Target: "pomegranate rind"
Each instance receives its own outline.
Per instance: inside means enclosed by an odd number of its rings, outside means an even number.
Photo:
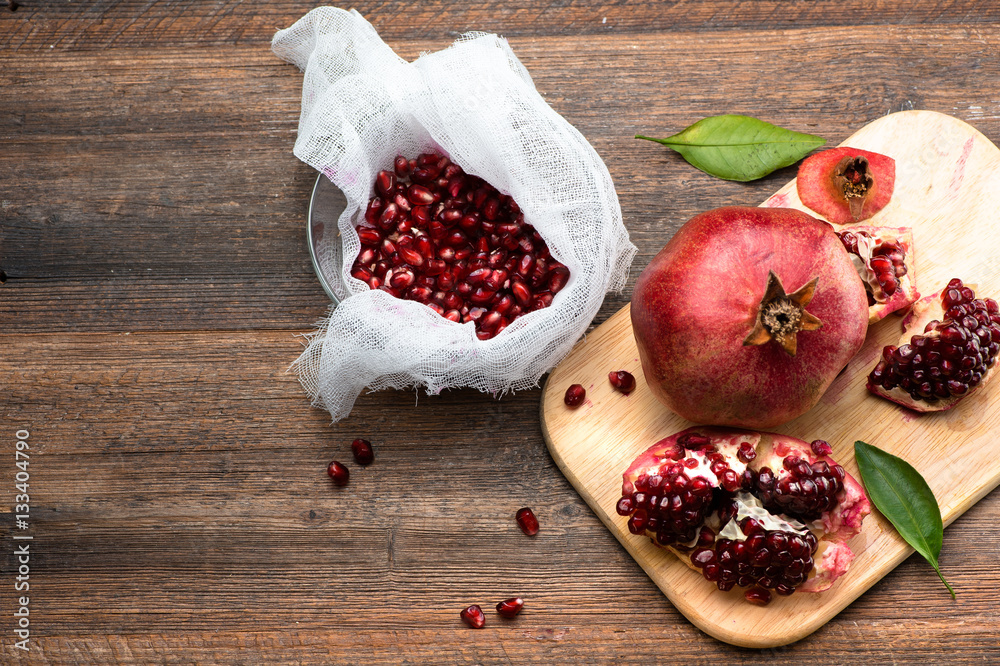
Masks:
[[[799,592],[817,593],[830,589],[836,580],[848,570],[855,556],[853,552],[846,543],[834,541],[821,541],[817,551],[813,556],[814,560],[814,570],[802,585],[795,589]]]
[[[904,251],[907,273],[899,278],[899,286],[894,294],[869,306],[869,324],[876,323],[892,313],[898,313],[903,311],[919,299],[920,295],[916,288],[914,252],[913,247],[912,229],[908,227],[883,227],[855,225],[841,231],[866,232],[877,240],[898,242]],[[852,254],[851,258],[863,282],[867,285],[866,289],[875,292],[880,291],[879,286],[872,272],[861,257]]]
[[[623,474],[622,495],[629,495],[635,491],[635,482],[640,476],[657,474],[665,462],[699,455],[683,448],[677,441],[684,435],[691,433],[707,436],[715,450],[723,454],[731,468],[740,472],[748,467],[756,471],[766,466],[779,475],[785,473],[782,462],[786,457],[796,456],[812,464],[822,459],[832,466],[839,464],[828,455],[817,455],[809,444],[799,439],[776,433],[727,428],[701,426],[687,429],[660,440],[636,457]],[[805,581],[794,589],[803,592],[821,592],[830,588],[836,580],[847,572],[855,556],[846,542],[862,531],[864,518],[871,513],[871,505],[861,484],[851,475],[845,472],[842,489],[838,494],[835,510],[827,512],[805,526],[817,537],[818,545],[813,557],[814,567]],[[700,571],[691,561],[689,547],[660,546],[677,556],[681,562],[693,570]],[[748,465],[740,462],[735,453],[748,442],[757,454]],[[717,532],[720,528],[718,513],[712,513],[704,522]],[[718,482],[706,477],[717,488]]]
[[[850,224],[869,219],[889,203],[894,189],[895,175],[895,159],[882,154],[849,147],[839,147],[815,153],[804,160],[799,168],[796,181],[797,192],[803,204],[834,224]],[[834,183],[833,177],[838,163],[846,157],[866,157],[874,180],[873,186],[857,218],[852,214],[848,203]]]
[[[756,429],[774,428],[813,408],[837,375],[862,347],[868,327],[869,307],[865,289],[844,246],[829,224],[794,209],[729,207],[708,211],[688,220],[638,277],[631,306],[631,320],[645,379],[655,397],[680,416],[693,422]],[[799,332],[794,357],[773,341],[757,346],[745,346],[772,270],[789,294],[818,277],[818,287],[805,310],[821,320],[821,329]]]
[[[971,388],[964,394],[929,402],[922,400],[916,400],[906,391],[898,387],[887,389],[880,385],[872,382],[870,378],[866,381],[866,387],[871,393],[919,413],[930,413],[950,410],[959,402],[981,391],[996,372],[1000,362],[994,361],[977,385]],[[896,346],[908,343],[913,335],[924,335],[924,329],[930,321],[944,319],[944,309],[941,298],[943,290],[940,290],[915,302],[902,322],[903,332]],[[965,286],[975,289],[975,285],[967,284]]]

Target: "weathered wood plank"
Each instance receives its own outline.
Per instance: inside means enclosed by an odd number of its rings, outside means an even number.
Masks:
[[[745,29],[774,30],[808,27],[965,24],[971,22],[986,24],[1000,22],[1000,9],[994,3],[953,0],[931,3],[900,3],[889,0],[870,1],[858,0],[770,0],[721,3],[710,0],[680,2],[584,0],[550,3],[491,0],[456,4],[442,0],[415,3],[364,0],[344,6],[356,9],[389,39],[432,39],[474,31],[496,32],[509,36],[604,35],[619,36],[662,32],[695,31],[706,33]],[[269,41],[277,29],[287,27],[317,4],[303,1],[276,3],[234,3],[221,0],[179,4],[162,0],[128,0],[111,3],[66,3],[55,0],[19,0],[17,12],[0,12],[0,50],[11,50],[19,53],[52,49],[100,49],[104,48],[227,45]]]
[[[13,119],[0,129],[0,268],[5,274],[0,319],[6,330],[123,330],[303,328],[324,314],[326,300],[311,271],[304,240],[304,218],[314,172],[291,156],[302,76],[262,48],[218,47],[197,52],[118,50],[79,54],[52,53],[41,59],[16,59],[0,73],[0,115]],[[626,224],[640,252],[634,264],[636,274],[682,221],[703,209],[727,203],[754,204],[795,172],[791,168],[751,185],[720,182],[698,172],[661,147],[630,138],[637,133],[667,134],[712,113],[741,111],[837,140],[884,113],[914,106],[942,111],[967,120],[989,136],[1000,136],[1000,118],[981,93],[979,65],[1000,47],[1000,29],[983,27],[972,40],[963,28],[790,30],[776,39],[768,33],[637,35],[626,44],[613,36],[513,40],[514,46],[550,103],[586,135],[605,159],[618,188]],[[409,57],[446,42],[409,41],[400,50]],[[626,296],[610,296],[599,321],[626,303]],[[854,84],[854,70],[880,80],[878,86]],[[704,63],[724,63],[723,67],[708,86]]]

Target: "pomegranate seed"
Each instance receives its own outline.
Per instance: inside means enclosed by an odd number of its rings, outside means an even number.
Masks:
[[[499,326],[503,319],[502,315],[495,311],[488,311],[482,318],[479,323],[480,330],[493,332]]]
[[[413,248],[405,247],[400,247],[398,251],[401,258],[404,261],[408,264],[416,268],[422,267],[424,264],[424,257],[420,252]]]
[[[406,199],[414,205],[427,205],[435,203],[435,195],[427,188],[417,184],[411,184],[407,189]]]
[[[535,295],[531,305],[533,310],[541,309],[550,306],[554,296],[548,292],[540,292]]]
[[[474,285],[478,285],[483,284],[492,272],[489,268],[479,268],[470,272],[465,278],[468,283]]]
[[[533,295],[530,290],[524,282],[517,278],[513,278],[511,285],[511,291],[514,297],[521,306],[525,307],[532,301]]]
[[[365,218],[369,225],[374,225],[380,216],[383,205],[382,199],[378,197],[373,197],[369,202],[366,209]]]
[[[560,265],[557,267],[552,268],[548,278],[548,288],[551,293],[554,294],[558,293],[565,285],[569,277],[569,270],[564,266]]]
[[[754,587],[747,590],[744,594],[745,598],[747,601],[756,605],[763,606],[767,605],[771,600],[771,593],[766,589],[759,587]]]
[[[329,463],[327,472],[335,485],[340,486],[347,486],[349,479],[349,472],[348,468],[338,461],[335,460]]]
[[[395,289],[405,289],[413,285],[416,279],[414,273],[408,269],[404,269],[397,272],[394,272],[389,279],[389,285]]]
[[[354,440],[351,446],[354,457],[357,463],[364,466],[372,463],[374,459],[374,455],[371,443],[367,440],[358,438]]]
[[[361,244],[368,246],[377,246],[381,241],[381,236],[376,229],[367,227],[360,227],[357,231]]]
[[[565,404],[570,407],[577,407],[582,404],[586,396],[586,389],[580,384],[574,384],[567,388],[564,398]]]
[[[423,166],[419,166],[411,171],[410,177],[412,181],[416,183],[427,184],[434,180],[435,177],[432,171]]]
[[[521,256],[516,268],[516,272],[522,277],[528,277],[533,271],[535,264],[535,259],[533,255],[529,253],[526,253]]]
[[[396,205],[399,210],[403,212],[408,213],[412,210],[412,204],[403,193],[399,193],[394,196],[393,201]]]
[[[398,178],[404,178],[409,175],[410,169],[409,161],[404,157],[400,155],[395,158],[394,167],[395,172]]]
[[[390,196],[396,185],[396,175],[392,172],[384,170],[378,173],[376,180],[376,189],[384,196]]]
[[[501,289],[506,281],[507,279],[507,272],[502,269],[497,269],[490,272],[490,275],[484,280],[484,286],[494,291]]]
[[[811,444],[812,451],[818,456],[828,456],[832,455],[832,448],[830,444],[823,440],[814,440]]]
[[[502,616],[508,618],[512,618],[519,614],[523,607],[524,603],[520,597],[513,597],[498,603],[496,607],[497,612]]]
[[[627,395],[635,389],[636,383],[634,376],[630,373],[623,370],[609,372],[609,381],[613,387],[622,393]]]
[[[535,535],[539,530],[539,523],[531,508],[526,507],[519,509],[516,513],[516,519],[521,529],[526,535],[531,536]]]
[[[388,229],[392,227],[398,219],[399,213],[398,207],[394,202],[390,202],[383,207],[377,225],[383,229]]]
[[[461,612],[461,619],[470,627],[476,629],[482,628],[485,624],[485,616],[480,606],[478,605],[470,605]]]

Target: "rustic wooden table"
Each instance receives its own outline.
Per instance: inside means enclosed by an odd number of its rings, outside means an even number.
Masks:
[[[435,396],[388,391],[363,396],[348,419],[331,425],[328,414],[312,407],[289,366],[329,304],[312,271],[304,237],[306,208],[316,173],[293,157],[302,75],[270,53],[270,38],[314,6],[310,3],[10,0],[0,13],[0,517],[0,663],[754,663],[765,658],[774,663],[999,663],[1000,647],[999,492],[989,494],[946,531],[941,562],[959,597],[953,602],[924,561],[913,556],[815,634],[791,646],[762,651],[735,648],[702,634],[677,612],[566,482],[546,451],[539,425],[539,389],[495,399],[466,389]],[[633,134],[667,135],[707,115],[742,112],[839,142],[872,119],[903,109],[932,109],[959,117],[1000,142],[1000,5],[986,1],[867,2],[860,0],[623,2],[359,2],[355,6],[405,59],[445,46],[465,30],[505,34],[547,101],[591,141],[614,177],[630,237],[639,248],[628,290],[607,296],[596,325],[627,303],[636,276],[684,219],[725,203],[755,205],[795,175],[791,167],[750,185],[715,180]],[[376,464],[355,471],[348,488],[332,488],[325,470],[330,458],[350,459],[349,442],[360,435],[376,443]],[[486,629],[467,630],[457,613],[470,602],[490,606],[515,593],[527,601],[518,619],[501,622],[489,609]],[[16,439],[27,434],[30,445],[30,517],[27,531],[15,525]],[[530,540],[519,532],[512,514],[525,504],[534,507],[543,529]],[[28,596],[29,621],[14,617]],[[17,591],[20,566],[31,591]]]

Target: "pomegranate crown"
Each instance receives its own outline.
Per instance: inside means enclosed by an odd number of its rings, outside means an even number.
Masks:
[[[797,348],[797,334],[801,331],[808,331],[820,329],[823,323],[805,309],[815,294],[819,277],[815,278],[791,294],[786,293],[779,277],[771,270],[768,275],[768,280],[764,296],[760,301],[754,326],[743,342],[745,346],[765,344],[773,340],[777,343],[791,356],[795,356]]]

